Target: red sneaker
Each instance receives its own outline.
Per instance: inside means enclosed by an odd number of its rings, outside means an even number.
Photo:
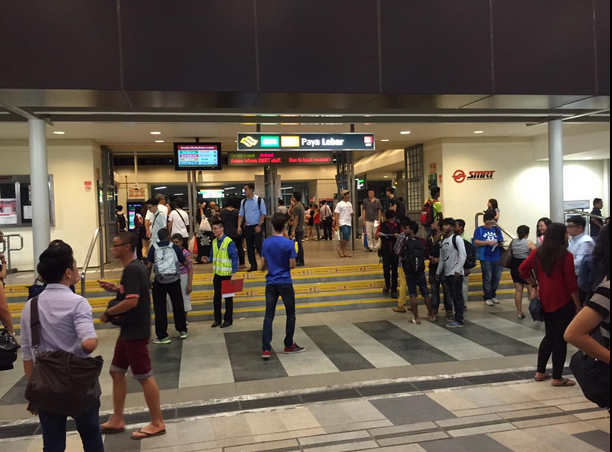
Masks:
[[[262,359],[266,360],[270,360],[271,358],[271,352],[269,351],[263,351],[262,354]]]
[[[296,344],[295,344],[291,347],[287,347],[284,349],[284,353],[287,354],[296,354],[305,352],[305,348],[301,347],[300,347]]]

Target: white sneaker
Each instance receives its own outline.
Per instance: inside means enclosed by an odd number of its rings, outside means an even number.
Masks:
[[[501,304],[501,301],[498,299],[497,298],[493,298],[492,300],[494,304],[498,305]]]
[[[487,304],[485,305],[491,307],[495,306],[495,304],[493,300],[486,300],[485,304]]]

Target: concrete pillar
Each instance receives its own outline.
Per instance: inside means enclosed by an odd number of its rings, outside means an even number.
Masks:
[[[40,255],[47,249],[51,240],[50,229],[50,197],[48,177],[48,168],[46,138],[46,124],[43,120],[37,119],[28,119],[29,131],[30,165],[30,178],[33,216],[32,221],[33,238],[34,260],[34,268],[38,263]]]
[[[549,164],[550,186],[550,211],[552,222],[565,223],[564,206],[564,168],[563,131],[563,122],[559,120],[549,122]]]

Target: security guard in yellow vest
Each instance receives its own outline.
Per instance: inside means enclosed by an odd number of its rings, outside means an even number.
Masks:
[[[233,298],[225,298],[226,308],[225,318],[222,315],[222,283],[227,280],[236,281],[239,263],[237,247],[235,243],[225,234],[224,224],[222,220],[217,220],[212,225],[212,231],[215,238],[213,242],[211,254],[210,258],[204,258],[206,263],[212,262],[213,266],[214,279],[213,283],[214,287],[214,310],[215,320],[211,328],[219,327],[224,328],[230,327],[233,323]]]

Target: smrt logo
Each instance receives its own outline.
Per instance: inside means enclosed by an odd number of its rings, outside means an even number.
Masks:
[[[452,177],[455,181],[460,184],[466,181],[492,180],[496,171],[470,171],[468,175],[462,170],[456,170]]]
[[[260,142],[254,138],[250,136],[246,137],[241,140],[241,143],[250,148],[255,146]]]

